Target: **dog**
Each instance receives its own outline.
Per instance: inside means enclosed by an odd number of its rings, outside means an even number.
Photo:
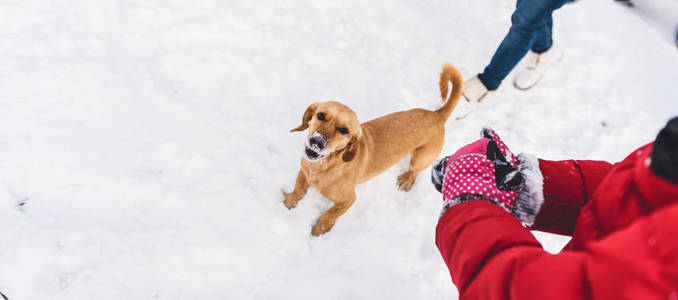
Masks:
[[[437,110],[415,109],[394,113],[360,124],[356,113],[347,106],[335,101],[311,104],[303,114],[301,125],[291,130],[293,132],[308,130],[304,151],[294,190],[290,193],[284,193],[284,205],[289,209],[293,209],[311,186],[332,201],[334,205],[318,218],[311,232],[313,236],[318,236],[329,231],[339,217],[347,211],[356,199],[355,187],[381,173],[409,154],[411,158],[408,170],[397,177],[398,189],[405,191],[410,190],[418,173],[427,168],[440,155],[444,142],[445,123],[461,98],[463,81],[461,74],[452,64],[446,63],[440,75],[439,84],[443,106]],[[452,92],[448,94],[450,81],[453,87]]]

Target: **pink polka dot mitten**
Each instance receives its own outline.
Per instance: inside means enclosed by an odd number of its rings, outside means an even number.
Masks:
[[[515,156],[492,129],[486,128],[482,130],[482,138],[460,149],[452,155],[439,160],[432,167],[432,180],[437,190],[442,193],[444,204],[443,212],[448,208],[457,204],[472,200],[483,199],[493,202],[526,224],[531,225],[543,202],[543,195],[541,191],[541,183],[542,179],[537,160],[533,156],[525,155]]]

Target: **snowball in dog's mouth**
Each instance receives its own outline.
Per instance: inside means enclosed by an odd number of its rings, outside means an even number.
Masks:
[[[320,159],[321,158],[321,154],[310,148],[309,147],[305,147],[305,154],[307,159],[311,161],[316,161]]]

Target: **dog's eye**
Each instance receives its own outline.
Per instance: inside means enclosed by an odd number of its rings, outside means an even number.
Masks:
[[[337,130],[342,134],[348,134],[349,132],[347,128],[345,127],[337,127]]]
[[[326,119],[324,113],[318,113],[317,116],[318,120],[323,121],[327,120]]]

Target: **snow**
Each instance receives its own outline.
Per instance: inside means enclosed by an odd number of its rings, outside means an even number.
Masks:
[[[338,100],[350,106],[363,122],[401,109],[439,107],[437,77],[444,61],[453,62],[467,79],[482,69],[507,30],[514,3],[485,1],[242,1],[140,1],[29,0],[0,2],[0,220],[0,291],[10,299],[381,299],[455,299],[457,294],[433,241],[442,198],[432,186],[426,169],[408,193],[396,191],[396,176],[407,168],[407,159],[357,189],[358,200],[327,235],[312,239],[309,233],[316,218],[332,204],[312,189],[293,211],[283,207],[281,190],[291,190],[298,170],[306,133],[289,133],[299,122],[305,108],[314,101]],[[493,126],[515,153],[528,152],[550,160],[570,158],[620,160],[633,149],[653,139],[668,118],[678,114],[678,50],[652,23],[611,1],[579,1],[556,12],[555,37],[566,58],[529,92],[517,91],[508,80],[486,104],[464,120],[448,122],[444,154],[476,139],[482,126]],[[559,236],[537,234],[550,252],[557,252],[564,240]]]
[[[652,0],[644,0],[640,1],[632,1],[632,8],[629,8],[629,12],[636,15],[648,24],[654,27],[657,33],[667,40],[675,43],[678,47],[678,1]]]

